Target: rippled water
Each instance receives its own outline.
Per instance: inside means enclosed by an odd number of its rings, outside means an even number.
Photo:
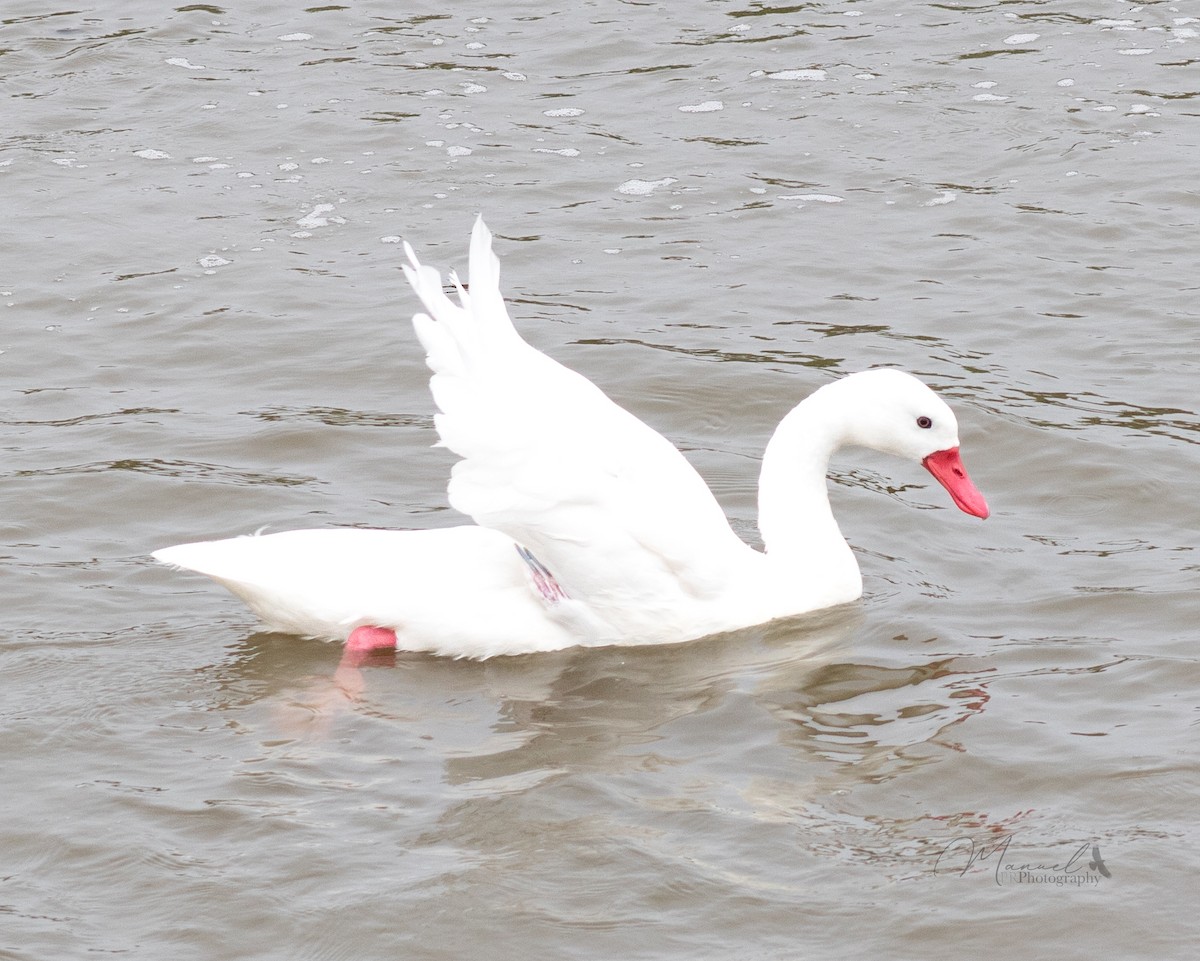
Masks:
[[[472,16],[434,5],[157,5],[141,0],[58,11],[17,0],[0,13],[3,447],[0,486],[4,596],[0,955],[6,958],[780,958],[1036,956],[1183,958],[1192,948],[1197,748],[1197,279],[1200,13],[1184,4],[647,4],[494,4]],[[415,305],[397,268],[401,236],[438,266],[461,265],[475,212],[489,217],[518,324],[531,342],[584,373],[690,453],[745,536],[753,538],[756,461],[779,415],[834,374],[886,363],[922,374],[956,405],[966,460],[995,513],[984,525],[958,514],[917,466],[850,454],[836,462],[832,497],[864,569],[868,596],[852,608],[679,647],[577,652],[469,663],[414,656],[339,675],[336,646],[261,633],[238,603],[202,580],[153,566],[146,553],[161,545],[272,526],[448,526],[446,451],[435,450],[425,368],[407,320]]]

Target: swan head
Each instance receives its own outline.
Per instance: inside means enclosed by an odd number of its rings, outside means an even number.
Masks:
[[[844,433],[841,443],[868,447],[921,463],[948,492],[956,505],[966,513],[985,519],[990,513],[986,501],[969,477],[960,457],[957,421],[953,412],[930,388],[915,377],[900,370],[881,368],[850,375],[822,389],[833,394],[831,398],[843,414]]]

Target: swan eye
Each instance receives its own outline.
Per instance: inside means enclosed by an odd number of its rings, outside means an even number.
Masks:
[[[933,422],[928,416],[922,415],[916,419],[917,426],[923,429],[928,429],[932,427]]]

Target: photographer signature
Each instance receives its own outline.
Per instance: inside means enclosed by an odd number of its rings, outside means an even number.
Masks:
[[[934,871],[954,865],[958,858],[964,859],[958,876],[964,876],[972,867],[993,864],[996,884],[1001,885],[1006,881],[1055,881],[1063,883],[1069,880],[1098,882],[1097,874],[1110,879],[1111,874],[1101,856],[1098,844],[1087,842],[1081,844],[1064,862],[1009,861],[1009,852],[1014,835],[1007,835],[992,843],[977,843],[974,839],[964,836],[951,840],[938,856],[934,864]]]

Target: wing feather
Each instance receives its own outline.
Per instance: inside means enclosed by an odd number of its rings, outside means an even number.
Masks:
[[[453,468],[448,491],[451,504],[481,525],[501,531],[530,549],[572,597],[587,602],[605,622],[620,630],[637,628],[623,620],[635,609],[641,618],[719,590],[727,577],[731,554],[749,549],[734,534],[706,484],[678,450],[661,435],[606,397],[594,384],[528,345],[513,327],[499,287],[499,263],[492,251],[490,234],[480,218],[471,237],[468,291],[458,284],[458,304],[445,295],[438,271],[421,265],[409,246],[406,275],[428,312],[415,315],[414,326],[432,371],[431,389],[440,413],[434,418],[442,443],[463,458]]]

